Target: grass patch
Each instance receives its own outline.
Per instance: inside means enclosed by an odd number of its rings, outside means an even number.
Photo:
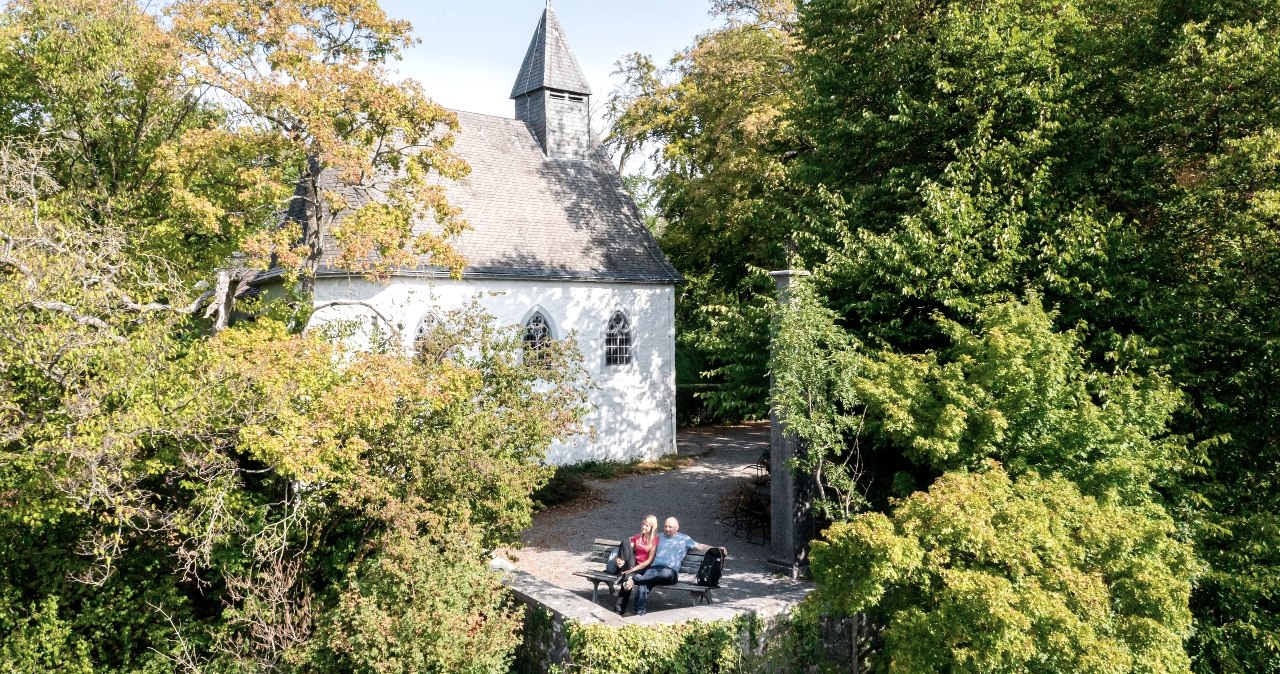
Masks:
[[[533,494],[535,506],[540,509],[571,503],[589,498],[594,494],[586,480],[611,480],[629,476],[659,473],[691,465],[696,461],[693,457],[675,454],[671,454],[653,461],[619,462],[591,461],[565,466],[559,466],[547,484]]]

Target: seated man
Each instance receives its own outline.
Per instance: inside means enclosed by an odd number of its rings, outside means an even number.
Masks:
[[[634,610],[636,615],[646,614],[647,596],[654,586],[675,584],[678,580],[678,573],[685,556],[690,550],[704,552],[713,546],[697,543],[687,535],[679,532],[679,521],[674,517],[668,517],[664,524],[663,531],[658,537],[656,553],[650,566],[632,577],[636,594]],[[631,594],[630,588],[620,590],[615,606],[619,614],[624,614]],[[719,547],[721,553],[727,557],[727,548]]]

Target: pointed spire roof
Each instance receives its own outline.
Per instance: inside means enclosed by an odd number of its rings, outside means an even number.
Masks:
[[[510,97],[515,98],[541,88],[551,89],[575,94],[590,95],[591,90],[553,10],[548,2],[530,43]]]

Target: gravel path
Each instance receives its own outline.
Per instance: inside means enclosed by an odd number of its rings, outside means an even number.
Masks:
[[[721,521],[733,505],[739,490],[751,483],[756,471],[749,469],[769,443],[769,427],[767,421],[734,426],[693,428],[678,434],[679,453],[697,456],[694,465],[659,474],[632,476],[610,481],[589,481],[600,498],[591,504],[552,508],[535,516],[532,528],[523,535],[523,549],[508,553],[518,569],[589,599],[591,583],[571,573],[587,568],[586,560],[594,538],[619,538],[636,533],[645,514],[656,514],[660,524],[668,515],[679,518],[682,531],[701,543],[725,546],[730,550],[717,599],[718,603],[767,596],[804,587],[808,584],[775,575],[768,565],[769,547],[756,532],[753,543],[734,536],[733,526]],[[651,594],[650,610],[692,605],[693,601],[687,593],[659,592]]]

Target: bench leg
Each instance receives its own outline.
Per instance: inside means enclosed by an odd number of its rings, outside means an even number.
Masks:
[[[593,581],[592,600],[593,604],[598,602],[598,593],[599,581]]]

